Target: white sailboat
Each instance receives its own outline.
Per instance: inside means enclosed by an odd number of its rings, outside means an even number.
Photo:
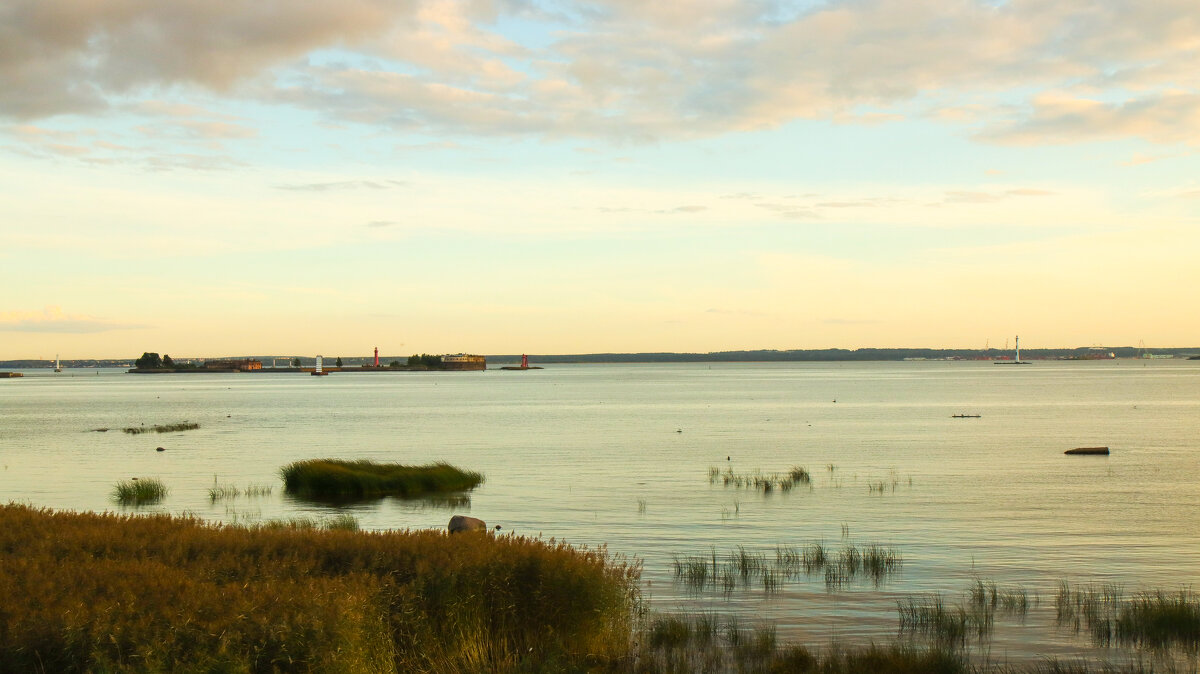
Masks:
[[[59,356],[60,355],[56,354],[55,367],[54,371],[57,373],[61,373],[62,371]]]

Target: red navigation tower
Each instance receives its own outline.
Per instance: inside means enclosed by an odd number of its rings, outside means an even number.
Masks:
[[[528,363],[528,356],[525,354],[523,354],[522,357],[521,367],[525,369],[529,368]]]
[[[379,353],[377,345],[374,349],[374,367],[379,368]]]

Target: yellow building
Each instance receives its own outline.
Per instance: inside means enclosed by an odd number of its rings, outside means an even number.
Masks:
[[[481,355],[460,354],[442,356],[443,367],[448,370],[486,370],[486,361],[485,357]]]

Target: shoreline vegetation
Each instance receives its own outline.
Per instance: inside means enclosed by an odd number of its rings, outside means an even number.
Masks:
[[[1012,351],[997,348],[977,349],[933,348],[888,348],[866,347],[857,349],[770,349],[704,352],[653,352],[554,354],[527,354],[530,360],[546,364],[663,363],[676,362],[731,363],[754,362],[816,362],[934,360],[999,360],[1012,355]],[[1124,347],[1022,348],[1022,358],[1034,360],[1110,360],[1109,354],[1116,359],[1170,358],[1183,359],[1200,359],[1200,347]],[[132,359],[71,359],[62,361],[63,368],[138,367]],[[237,356],[266,362],[274,360],[288,361],[289,367],[264,369],[279,372],[315,366],[315,358],[271,355]],[[0,368],[54,368],[54,361],[42,359],[0,360]],[[487,363],[494,365],[518,365],[523,357],[519,354],[486,355]],[[343,357],[343,368],[370,368],[373,358],[369,356]],[[181,372],[200,368],[187,368],[190,362],[205,358],[184,358],[182,365],[164,369],[145,368],[141,371]],[[406,368],[396,356],[381,357],[381,370]]]
[[[472,490],[485,480],[481,473],[463,470],[445,463],[438,463],[421,466],[378,463],[366,460],[351,461],[332,459],[314,459],[294,462],[281,468],[285,492],[301,497],[319,499],[352,499],[391,496],[403,498],[412,498]]]
[[[515,536],[448,535],[442,531],[365,532],[305,527],[247,527],[212,525],[191,517],[59,512],[13,504],[0,508],[0,593],[17,600],[0,613],[0,672],[170,671],[174,670],[252,672],[554,671],[590,662],[616,662],[626,655],[637,606],[640,568],[605,551]]]
[[[190,516],[78,513],[13,504],[0,507],[0,593],[25,598],[0,612],[0,673],[35,671],[78,672],[213,671],[248,672],[604,672],[636,674],[687,672],[953,673],[984,672],[1152,672],[1156,667],[1140,660],[1119,664],[1047,659],[1025,665],[995,660],[961,647],[963,633],[1001,613],[1024,614],[1029,603],[1025,591],[978,581],[967,595],[967,607],[946,607],[940,599],[899,607],[908,631],[945,636],[926,643],[905,639],[864,646],[830,645],[821,649],[779,642],[774,625],[715,613],[650,614],[640,591],[641,563],[598,550],[534,538],[486,533],[450,535],[441,530],[362,532],[348,522],[282,522],[259,526],[212,524]],[[1194,614],[1200,602],[1191,592],[1124,595],[1110,588],[1064,586],[1056,600],[1060,622],[1090,631],[1096,640],[1194,644],[1195,623],[1179,623],[1184,632],[1157,629],[1160,618]],[[1116,636],[1094,635],[1115,616]]]
[[[199,423],[185,421],[172,424],[131,427],[122,428],[123,433],[134,435],[153,432],[158,433],[180,432],[190,430],[195,430],[201,428]],[[108,429],[94,429],[98,431]]]

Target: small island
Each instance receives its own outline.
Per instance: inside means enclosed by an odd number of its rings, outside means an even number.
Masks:
[[[294,462],[283,467],[281,473],[287,493],[303,497],[321,499],[351,499],[390,496],[409,498],[472,490],[483,482],[485,478],[481,473],[463,470],[445,463],[418,466],[376,462],[361,460],[314,459]]]
[[[134,363],[134,367],[127,372],[135,374],[226,373],[250,372],[255,373],[317,373],[316,360],[291,357],[284,360],[288,365],[282,367],[274,365],[265,368],[263,358],[229,358],[176,361],[169,355],[160,355],[156,352],[145,352]],[[354,365],[344,366],[342,358],[337,356],[334,367],[322,364],[320,373],[345,372],[474,371],[487,370],[486,357],[481,355],[460,353],[443,355],[413,354],[404,362],[393,360],[388,365],[381,365],[377,354],[373,364]]]

